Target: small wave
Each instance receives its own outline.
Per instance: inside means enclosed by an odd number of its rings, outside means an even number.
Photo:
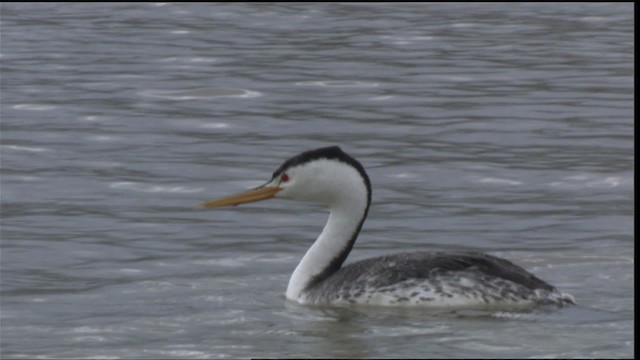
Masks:
[[[585,16],[587,17],[582,17],[578,19],[585,22],[604,22],[609,20],[608,18],[600,16]]]
[[[622,184],[625,180],[620,177],[606,177],[605,179],[594,181],[588,182],[587,185],[589,187],[616,187]]]
[[[17,151],[36,152],[45,152],[50,151],[49,149],[40,147],[30,147],[26,146],[10,145],[2,145],[2,148],[4,148]]]
[[[109,118],[102,116],[89,115],[87,116],[83,116],[79,118],[80,121],[95,122],[102,122],[107,120]]]
[[[549,183],[550,187],[569,188],[609,188],[618,187],[630,183],[631,180],[620,176],[603,176],[588,174],[581,174],[564,177],[562,180]]]
[[[472,23],[455,23],[450,25],[450,26],[456,28],[465,28],[478,26],[478,24]]]
[[[503,185],[510,185],[514,186],[523,184],[522,183],[522,182],[514,180],[498,178],[486,177],[484,178],[477,178],[477,182],[482,183],[492,184]]]
[[[345,88],[345,87],[356,88],[367,88],[376,87],[380,85],[378,83],[374,83],[357,81],[341,80],[337,80],[333,81],[314,81],[298,82],[294,85],[309,86],[336,87]]]
[[[245,262],[239,259],[229,258],[222,258],[220,259],[216,259],[214,263],[213,261],[211,264],[215,264],[216,266],[232,268],[241,268],[247,265],[246,264]],[[210,265],[208,264],[203,264],[206,265]]]
[[[142,192],[167,193],[193,193],[200,192],[204,189],[200,188],[190,188],[182,186],[172,186],[154,185],[141,183],[129,182],[117,182],[109,184],[109,187],[113,189],[122,189]]]
[[[39,181],[41,178],[33,176],[10,176],[4,175],[4,178],[7,179],[7,178],[11,179],[15,181],[22,182],[26,182]]]
[[[230,125],[226,123],[207,123],[199,126],[200,128],[213,129],[221,129],[230,127]]]
[[[375,101],[381,101],[388,100],[394,98],[394,96],[390,95],[384,95],[380,96],[376,96],[371,98],[370,100]]]
[[[197,100],[202,99],[225,98],[231,97],[236,98],[251,98],[263,95],[260,92],[243,89],[223,88],[209,88],[207,89],[197,89],[184,91],[174,92],[150,90],[140,92],[139,95],[146,97],[159,98],[171,100]]]
[[[90,141],[97,142],[110,142],[119,140],[121,138],[105,135],[96,135],[94,136],[89,136],[86,138]]]
[[[158,62],[179,63],[209,63],[216,62],[219,60],[215,58],[195,57],[166,57],[168,58],[163,58],[158,60]]]
[[[73,337],[73,340],[77,342],[84,342],[82,343],[91,342],[102,342],[106,341],[106,338],[101,336],[76,336],[78,337]]]
[[[383,41],[389,42],[394,45],[410,45],[416,42],[425,41],[431,41],[436,38],[432,36],[421,35],[417,35],[411,36],[412,35],[401,36],[385,35],[380,37]]]
[[[160,355],[160,357],[177,358],[193,358],[191,359],[200,358],[210,358],[211,354],[207,353],[197,350],[163,350],[158,352]]]
[[[12,108],[17,110],[38,111],[45,111],[52,110],[56,108],[56,106],[43,104],[17,104],[12,107]]]
[[[118,272],[126,274],[135,274],[142,273],[143,271],[139,269],[127,268],[122,268],[117,270]]]
[[[399,174],[394,174],[393,177],[401,179],[410,178],[414,178],[418,177],[418,175],[413,173],[397,173]]]

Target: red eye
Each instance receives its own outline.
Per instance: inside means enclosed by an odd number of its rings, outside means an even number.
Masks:
[[[282,175],[281,173],[280,181],[283,182],[287,182],[289,180],[289,176],[285,173],[283,173]]]

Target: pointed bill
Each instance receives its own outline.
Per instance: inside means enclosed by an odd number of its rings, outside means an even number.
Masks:
[[[222,198],[213,200],[198,204],[198,206],[207,208],[233,205],[237,205],[245,203],[255,202],[274,198],[277,192],[281,190],[279,187],[272,187],[262,186],[248,191]]]

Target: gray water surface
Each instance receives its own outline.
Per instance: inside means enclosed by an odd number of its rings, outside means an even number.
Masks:
[[[634,355],[633,124],[633,3],[339,4],[1,3],[0,8],[1,251],[0,356],[10,358],[458,357],[630,357]],[[364,164],[373,184],[373,205],[349,261],[398,251],[476,249],[512,260],[576,298],[578,307],[520,312],[463,311],[435,312],[423,309],[304,307],[284,300],[289,274],[320,231],[328,213],[321,206],[280,200],[207,211],[194,207],[199,202],[253,187],[267,180],[281,162],[303,150],[337,144]]]

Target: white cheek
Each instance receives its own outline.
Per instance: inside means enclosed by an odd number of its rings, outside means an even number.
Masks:
[[[313,188],[313,187],[308,186],[308,183],[301,184],[301,182],[297,179],[291,178],[288,182],[284,183],[280,183],[279,186],[282,190],[278,192],[276,196],[285,199],[300,200],[304,201],[308,199],[309,195]]]
[[[287,199],[303,200],[302,198],[306,194],[303,188],[296,185],[294,181],[291,181],[286,184],[279,184],[282,190],[276,194],[278,195],[276,196]]]

